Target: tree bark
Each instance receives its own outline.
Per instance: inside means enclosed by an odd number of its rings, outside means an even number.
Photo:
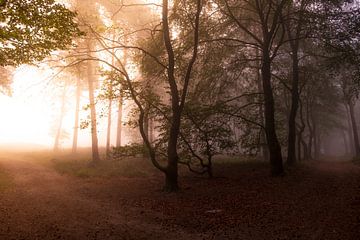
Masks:
[[[346,157],[349,153],[349,145],[347,139],[346,133],[345,130],[341,130],[342,138],[343,136],[344,146],[344,154]]]
[[[355,157],[358,158],[360,157],[360,151],[359,140],[357,127],[354,110],[354,103],[350,102],[348,103],[349,109],[349,110],[351,121],[353,136],[354,141]]]
[[[74,124],[73,137],[72,152],[74,155],[77,151],[78,138],[79,122],[80,103],[81,91],[81,82],[80,73],[80,69],[78,69],[78,74],[76,88],[76,97],[75,116]]]
[[[309,100],[307,99],[306,99],[306,121],[309,131],[309,136],[307,146],[307,155],[310,160],[312,160],[313,159],[312,154],[312,150],[314,134],[313,128],[310,119],[311,118],[310,116],[311,112],[309,104]]]
[[[118,108],[117,125],[117,132],[116,143],[116,147],[120,147],[122,144],[122,123],[123,105],[123,101],[122,96],[120,96],[118,102]]]
[[[305,130],[306,125],[305,124],[303,117],[303,105],[299,95],[299,113],[300,123],[298,132],[298,136],[297,141],[298,139],[298,159],[299,161],[302,160],[301,152],[303,152],[303,159],[306,159],[307,157],[305,153],[305,148],[303,143],[305,143],[303,139],[303,134]],[[301,146],[303,146],[303,151],[301,151]]]
[[[260,129],[261,133],[260,134],[260,146],[259,146],[261,151],[263,160],[265,161],[269,161],[269,154],[268,147],[266,141],[266,133],[264,129]],[[261,92],[263,91],[262,81],[261,74],[261,62],[259,59],[257,62],[257,83],[258,91]],[[264,106],[263,104],[259,104],[259,112],[260,122],[263,126],[264,124]],[[256,49],[256,57],[261,57],[258,49]]]
[[[62,125],[65,112],[66,94],[66,86],[64,86],[61,101],[61,109],[59,122],[55,138],[54,147],[54,152],[57,152],[59,150],[60,138],[61,140]]]
[[[298,109],[299,97],[299,63],[298,58],[297,49],[294,48],[292,54],[292,68],[293,72],[292,77],[291,102],[291,107],[288,122],[288,149],[287,164],[290,165],[294,165],[296,162],[296,152],[295,148],[296,138],[296,118]]]
[[[110,96],[110,99],[108,101],[108,114],[107,131],[106,148],[106,158],[109,159],[110,157],[110,150],[111,152],[110,146],[111,138],[111,134],[112,112],[112,100]],[[111,90],[110,90],[112,93],[112,86],[110,86]]]
[[[275,177],[284,173],[282,158],[281,147],[278,141],[276,133],[275,120],[275,115],[274,100],[272,88],[271,83],[271,61],[268,50],[268,46],[263,49],[263,56],[261,72],[262,76],[264,97],[265,103],[265,125],[267,141],[269,151],[271,168],[271,172]]]
[[[311,110],[311,119],[313,135],[314,153],[314,159],[317,160],[318,160],[319,156],[319,133],[317,123],[315,119],[314,113]]]
[[[98,147],[97,126],[96,108],[95,104],[94,89],[94,84],[95,80],[93,71],[93,67],[91,61],[88,61],[87,68],[88,91],[89,94],[90,108],[91,130],[92,146],[92,162],[95,163],[99,161],[100,159]],[[91,44],[91,40],[88,40],[87,46],[88,48],[88,52],[90,53],[92,49]]]

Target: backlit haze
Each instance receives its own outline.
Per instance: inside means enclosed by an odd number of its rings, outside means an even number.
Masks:
[[[13,74],[12,96],[0,95],[0,107],[3,113],[0,119],[0,145],[5,146],[20,145],[23,147],[44,147],[51,148],[54,143],[55,134],[54,130],[58,124],[61,111],[61,100],[63,88],[55,82],[61,82],[54,76],[58,73],[48,67],[39,67],[23,65],[16,69]],[[67,88],[65,114],[63,121],[62,128],[66,133],[66,137],[61,140],[61,147],[63,148],[72,146],[72,137],[74,123],[75,105],[75,88]],[[81,147],[90,146],[91,140],[89,129],[84,129],[79,131],[78,145]],[[100,146],[105,144],[106,131],[105,118],[99,118],[98,129]],[[86,119],[89,113],[82,108],[88,104],[87,96],[87,92],[83,90],[81,102],[80,122]],[[117,109],[113,110],[113,116],[114,125],[116,121]],[[111,140],[115,142],[115,133]],[[100,113],[102,105],[97,110]],[[113,126],[115,131],[116,126]]]

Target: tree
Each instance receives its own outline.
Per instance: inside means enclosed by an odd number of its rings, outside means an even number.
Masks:
[[[0,8],[0,42],[1,46],[0,51],[0,65],[3,66],[9,65],[16,66],[20,64],[24,64],[42,60],[54,50],[64,50],[70,46],[74,37],[80,35],[80,32],[75,21],[76,14],[67,9],[62,5],[55,2],[55,0],[38,0],[34,1],[20,0],[2,0]]]
[[[299,2],[293,2],[287,6],[287,11],[286,18],[288,18],[284,20],[284,27],[286,30],[289,45],[292,64],[291,93],[291,105],[290,112],[288,120],[288,145],[287,149],[288,153],[287,158],[287,163],[291,165],[295,164],[296,160],[296,118],[298,110],[299,104],[299,84],[300,80],[299,65],[299,51],[300,43],[305,37],[306,33],[303,33],[306,26],[305,15],[305,11],[310,2],[309,0],[302,0]]]
[[[180,132],[181,120],[192,76],[192,71],[198,55],[200,24],[200,17],[203,5],[201,0],[190,3],[183,1],[177,3],[170,7],[168,1],[164,0],[162,6],[162,22],[160,28],[156,25],[154,33],[161,33],[156,35],[160,41],[160,48],[156,50],[160,55],[155,55],[143,47],[120,44],[117,48],[126,49],[134,49],[139,51],[148,57],[161,69],[160,73],[169,89],[168,96],[170,103],[169,108],[170,110],[169,135],[166,147],[166,154],[167,162],[166,166],[161,165],[156,157],[156,152],[149,139],[148,133],[146,129],[147,121],[146,97],[149,93],[146,88],[142,88],[143,83],[131,78],[123,61],[116,57],[119,67],[108,64],[120,74],[125,79],[122,85],[128,94],[135,103],[138,109],[138,125],[140,133],[145,144],[149,151],[150,158],[155,167],[162,171],[165,176],[165,182],[164,191],[178,191],[178,164],[179,160],[178,151],[178,141]],[[181,45],[183,39],[172,38],[173,29],[180,29],[179,36],[191,36],[191,43],[184,52]],[[180,9],[182,6],[187,14],[192,17],[176,21],[171,17],[176,16],[176,10]],[[109,46],[106,46],[106,38],[99,39],[103,46],[110,53]]]
[[[222,13],[227,17],[230,22],[229,32],[234,32],[233,29],[238,29],[241,35],[231,36],[225,36],[233,41],[259,50],[261,55],[261,73],[262,85],[264,96],[264,105],[265,129],[271,167],[271,173],[274,175],[280,175],[284,173],[283,166],[281,148],[276,132],[275,119],[275,110],[274,97],[272,85],[272,64],[283,41],[285,32],[281,23],[281,18],[284,9],[288,1],[284,0],[258,1],[260,0],[246,1],[240,1],[220,0],[219,5]]]

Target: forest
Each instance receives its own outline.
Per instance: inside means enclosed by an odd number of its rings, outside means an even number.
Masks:
[[[22,0],[0,0],[0,107],[2,111],[0,122],[0,239],[298,239],[358,239],[360,235],[360,144],[358,129],[360,125],[360,0]]]

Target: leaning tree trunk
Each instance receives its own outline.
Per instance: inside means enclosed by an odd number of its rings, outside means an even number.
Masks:
[[[353,133],[354,145],[355,153],[355,157],[358,158],[360,157],[360,152],[359,139],[358,134],[357,125],[355,117],[354,108],[354,103],[353,103],[349,101],[348,103],[350,116],[351,120],[352,129]]]
[[[155,119],[151,118],[149,120],[149,139],[150,143],[153,143],[154,141],[154,120]]]
[[[87,69],[87,73],[88,87],[90,106],[90,111],[91,129],[92,149],[92,159],[93,163],[97,163],[100,159],[98,147],[97,126],[96,108],[95,104],[94,89],[94,84],[95,80],[93,71],[93,67],[90,60],[89,62],[88,60]],[[88,40],[88,51],[90,54],[92,47],[91,49],[91,45],[90,41],[92,40]]]
[[[275,121],[275,115],[274,100],[272,88],[271,83],[271,61],[269,53],[268,47],[264,47],[263,52],[263,58],[261,70],[263,87],[264,96],[265,104],[265,126],[267,141],[268,146],[269,150],[271,169],[271,173],[276,176],[283,174],[284,171],[283,166],[281,148],[276,134]]]

